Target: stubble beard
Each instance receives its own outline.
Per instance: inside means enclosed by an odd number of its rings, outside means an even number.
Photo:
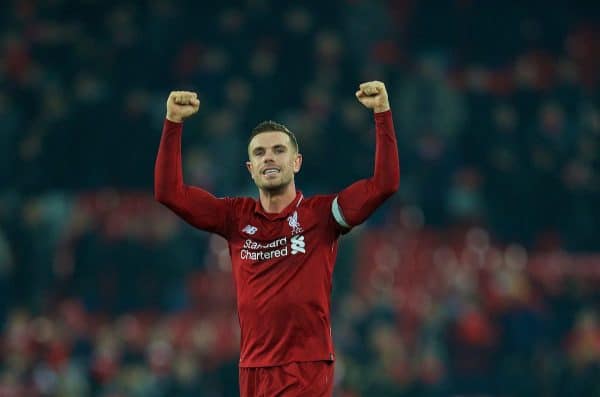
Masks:
[[[290,184],[293,178],[289,178],[289,180],[283,180],[279,183],[272,185],[267,183],[257,184],[257,186],[259,189],[269,193],[272,195],[277,195],[283,193]]]

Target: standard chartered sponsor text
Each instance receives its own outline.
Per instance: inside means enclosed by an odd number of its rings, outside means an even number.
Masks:
[[[241,259],[254,260],[266,260],[286,256],[288,255],[287,237],[283,237],[269,243],[263,244],[257,242],[249,239],[245,240],[243,248],[240,252]]]

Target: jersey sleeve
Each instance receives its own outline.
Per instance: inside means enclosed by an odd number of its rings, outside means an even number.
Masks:
[[[374,171],[372,177],[360,180],[342,190],[332,202],[332,216],[341,227],[347,230],[362,223],[388,198],[398,190],[400,176],[398,150],[391,111],[375,113],[376,137],[376,145]]]
[[[203,230],[219,234],[225,238],[229,237],[228,226],[231,222],[235,198],[218,198],[202,188],[185,185],[183,180],[181,150],[181,144],[183,123],[176,123],[165,119],[154,172],[155,177],[154,184],[155,199],[170,209],[191,225]]]

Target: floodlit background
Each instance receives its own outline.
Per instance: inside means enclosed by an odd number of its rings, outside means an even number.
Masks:
[[[184,126],[184,180],[220,195],[256,195],[244,165],[247,137],[252,127],[266,118],[284,122],[297,134],[305,162],[296,184],[306,194],[333,192],[371,173],[373,161],[373,116],[353,98],[359,82],[382,79],[389,89],[401,157],[401,189],[365,224],[342,239],[331,306],[337,351],[335,397],[466,396],[600,396],[600,4],[592,1],[517,2],[461,0],[435,1],[393,0],[206,2],[193,1],[9,0],[2,2],[0,16],[0,397],[203,397],[236,396],[239,334],[230,265],[224,241],[189,227],[153,199],[153,169],[169,90],[196,89],[202,101],[200,112]]]

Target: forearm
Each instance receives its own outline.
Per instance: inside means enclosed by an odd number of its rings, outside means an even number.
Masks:
[[[363,222],[370,215],[388,198],[398,190],[400,174],[397,144],[391,111],[375,112],[376,136],[375,160],[373,176],[356,182],[345,189],[338,196],[338,203],[346,223],[351,226],[355,226]]]
[[[183,180],[181,148],[182,132],[183,124],[165,120],[154,171],[155,177],[155,199],[171,209],[189,223],[201,229],[218,233],[225,236],[228,213],[228,204],[226,199],[219,199],[203,189],[186,185]]]
[[[154,171],[155,178],[154,182],[155,194],[155,199],[160,202],[168,206],[174,205],[183,199],[184,193],[181,159],[181,141],[183,124],[165,120],[163,125],[163,129]]]

